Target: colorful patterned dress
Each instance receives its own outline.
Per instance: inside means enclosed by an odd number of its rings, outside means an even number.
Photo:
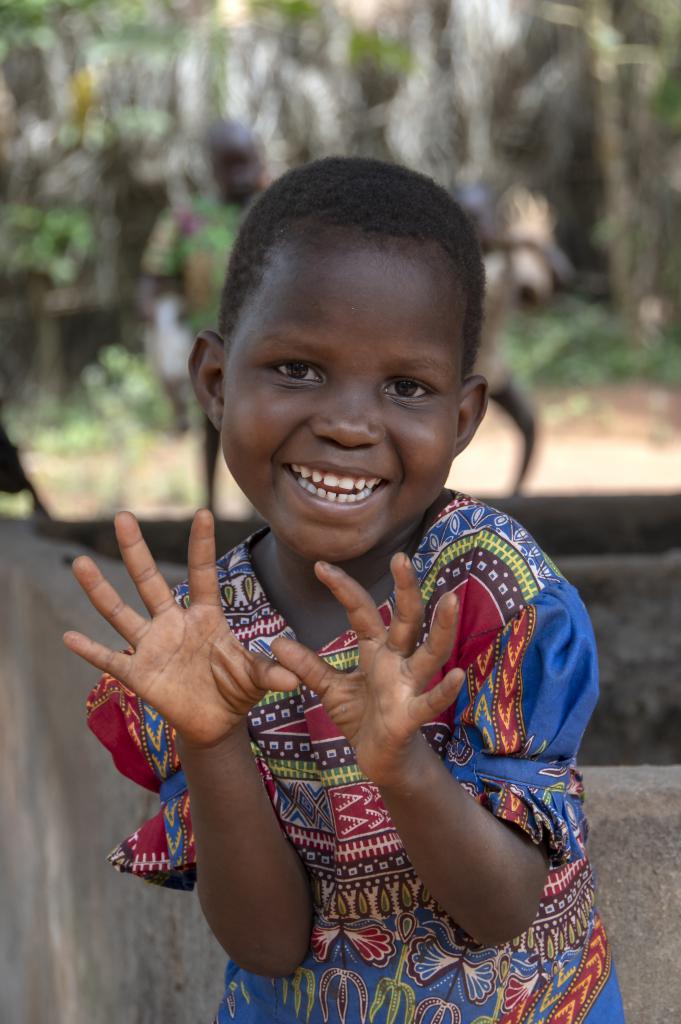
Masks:
[[[224,997],[216,1021],[366,1024],[623,1024],[622,1007],[608,943],[594,904],[592,873],[585,853],[586,825],[575,753],[597,698],[597,664],[591,624],[580,598],[518,523],[485,505],[457,494],[425,535],[413,559],[426,608],[424,637],[440,596],[454,589],[460,601],[460,621],[454,650],[433,684],[455,665],[466,669],[466,681],[454,706],[422,729],[427,741],[468,793],[496,816],[521,829],[550,852],[550,873],[534,922],[526,932],[500,947],[481,948],[444,913],[417,877],[377,789],[357,768],[353,751],[325,713],[318,698],[304,686],[294,693],[270,693],[249,713],[253,753],[277,818],[308,870],[316,917],[307,958],[288,979],[266,979],[228,962]],[[152,708],[107,675],[89,697],[89,723],[125,775],[160,794],[161,810],[109,855],[114,867],[162,885],[189,890],[195,881],[195,854],[188,793],[170,727]],[[255,574],[247,540],[217,562],[225,616],[238,639],[251,650],[267,653],[274,637],[293,633],[269,601]],[[358,658],[355,634],[348,630],[319,653],[336,669],[352,669]],[[176,599],[187,604],[187,585],[181,584]],[[391,619],[390,599],[380,609],[386,623]]]

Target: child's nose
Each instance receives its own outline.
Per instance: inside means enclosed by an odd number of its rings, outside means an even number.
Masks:
[[[350,399],[335,402],[331,408],[325,403],[325,407],[315,412],[310,421],[311,428],[316,436],[333,442],[341,446],[349,448],[379,444],[385,435],[385,427],[377,411]]]

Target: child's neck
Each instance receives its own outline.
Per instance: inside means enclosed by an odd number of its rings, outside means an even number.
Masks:
[[[346,613],[326,587],[315,577],[313,564],[279,542],[270,531],[257,542],[251,553],[254,567],[271,603],[282,615],[299,641],[314,649],[319,649],[349,628]],[[374,549],[358,558],[338,564],[367,590],[378,606],[392,594],[393,582],[389,567],[391,556],[399,551],[405,551],[410,557],[414,554],[425,530],[451,496],[444,492],[440,499],[428,510],[416,527],[410,527],[404,534],[391,539],[391,544]]]

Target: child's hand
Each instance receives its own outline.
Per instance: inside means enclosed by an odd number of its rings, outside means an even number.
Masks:
[[[75,631],[64,635],[65,646],[97,668],[111,674],[159,711],[174,727],[186,745],[210,748],[233,731],[250,709],[264,695],[258,681],[265,678],[262,671],[253,671],[258,658],[243,648],[231,633],[224,616],[217,583],[213,518],[208,510],[199,510],[194,517],[188,544],[190,608],[180,607],[158,569],[132,513],[122,512],[115,519],[116,534],[123,561],[151,618],[145,618],[126,605],[89,556],[78,557],[73,564],[74,575],[99,613],[110,623],[133,649],[133,654],[118,653]],[[299,681],[282,667],[273,666],[267,677],[268,684],[283,690],[295,689]]]
[[[357,634],[359,647],[359,668],[349,673],[337,672],[310,650],[297,642],[283,638],[276,640],[271,647],[279,662],[321,697],[325,710],[354,748],[358,766],[377,785],[389,785],[407,781],[410,748],[419,743],[418,729],[454,703],[465,677],[461,669],[453,669],[433,688],[424,693],[424,688],[450,656],[454,642],[458,613],[458,603],[455,595],[448,593],[438,603],[432,627],[423,646],[416,647],[424,616],[424,607],[411,562],[405,554],[393,556],[391,568],[395,584],[396,604],[393,620],[387,631],[372,598],[360,585],[339,568],[320,562],[315,567],[316,574],[346,609],[350,624]],[[273,666],[262,666],[266,675],[274,670]]]

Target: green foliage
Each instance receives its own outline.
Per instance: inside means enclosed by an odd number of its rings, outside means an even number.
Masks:
[[[356,65],[367,62],[375,65],[383,71],[400,74],[408,72],[412,66],[412,57],[408,48],[403,44],[395,40],[391,40],[377,31],[353,29],[349,44],[349,56],[351,64]]]
[[[32,447],[45,453],[59,455],[119,450],[125,444],[144,443],[144,437],[152,431],[169,428],[172,418],[169,403],[158,380],[142,356],[130,352],[118,344],[102,349],[97,361],[83,370],[80,383],[66,400],[42,399],[34,404],[8,405],[8,425],[16,437],[29,439]]]
[[[164,25],[145,23],[131,10],[129,21],[122,20],[117,24],[107,25],[107,36],[99,36],[90,40],[85,50],[87,60],[93,64],[128,60],[132,58],[147,61],[159,60],[164,61],[182,51],[189,39],[189,32],[176,24],[168,24]]]
[[[275,14],[285,22],[295,25],[301,22],[318,18],[320,14],[320,7],[311,0],[250,0],[249,7],[254,15],[264,14]]]
[[[113,127],[120,138],[130,141],[149,139],[160,139],[169,134],[174,123],[174,119],[170,113],[161,109],[136,106],[128,106],[114,113],[111,122]]]
[[[120,345],[112,345],[102,349],[97,362],[85,368],[81,376],[84,403],[90,414],[105,423],[110,437],[117,432],[123,432],[131,425],[147,429],[159,429],[168,426],[170,420],[168,403],[163,393],[161,385],[143,356],[132,353]]]
[[[175,25],[154,23],[153,16],[166,13],[172,17],[173,7],[171,0],[161,0],[153,6],[144,0],[0,0],[0,61],[12,50],[33,47],[48,49],[62,31],[66,21],[76,19],[84,25],[90,25],[92,37],[86,45],[87,59],[93,59],[90,51],[100,59],[127,57],[132,51],[147,54],[180,49],[184,36]]]
[[[83,210],[65,207],[55,207],[47,210],[24,204],[8,204],[0,213],[0,248],[6,255],[6,268],[9,273],[26,272],[44,275],[53,285],[69,285],[77,279],[84,264],[93,251],[94,235],[92,224],[89,214]]]
[[[46,49],[54,42],[58,20],[63,17],[72,13],[84,13],[103,5],[103,0],[0,0],[0,60],[4,59],[10,50],[37,47]]]
[[[544,312],[530,314],[518,313],[512,318],[504,340],[507,358],[518,377],[529,385],[582,386],[595,386],[635,379],[649,379],[671,384],[681,384],[681,324],[671,327],[645,344],[635,344],[627,335],[623,324],[606,306],[571,297],[563,299]]]
[[[681,71],[676,70],[668,72],[654,93],[652,99],[652,109],[656,117],[668,127],[673,130],[681,130]]]

